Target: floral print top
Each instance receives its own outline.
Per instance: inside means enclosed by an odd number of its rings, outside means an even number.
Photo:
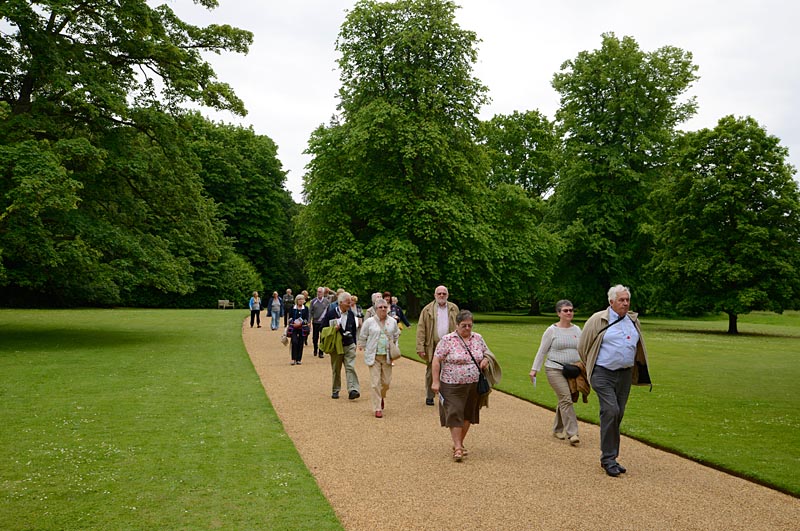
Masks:
[[[479,370],[475,363],[480,364],[484,357],[484,353],[489,350],[481,335],[473,332],[469,339],[462,339],[456,331],[443,336],[437,346],[434,355],[441,360],[441,368],[440,381],[449,384],[466,384],[478,382]],[[471,357],[465,345],[471,350]]]

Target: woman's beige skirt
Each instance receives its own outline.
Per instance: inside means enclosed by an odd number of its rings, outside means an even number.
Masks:
[[[479,419],[480,407],[479,395],[477,391],[477,382],[466,384],[449,384],[442,382],[440,384],[440,393],[439,410],[441,426],[450,428],[455,427],[463,427],[464,421],[468,421],[472,424],[479,424]]]

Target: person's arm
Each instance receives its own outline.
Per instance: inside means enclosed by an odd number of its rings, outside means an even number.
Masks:
[[[545,360],[546,355],[549,351],[552,344],[554,333],[553,327],[549,326],[543,334],[541,342],[533,363],[530,373],[531,381],[535,378]]]
[[[427,359],[425,351],[425,342],[428,332],[428,328],[430,325],[430,319],[427,318],[425,314],[425,310],[424,307],[420,316],[416,333],[416,350],[418,355],[423,359]]]
[[[431,390],[435,393],[438,393],[440,388],[440,373],[441,363],[440,358],[434,355],[431,366],[432,378]]]

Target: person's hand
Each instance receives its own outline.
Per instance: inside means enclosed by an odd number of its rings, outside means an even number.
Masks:
[[[537,376],[537,371],[533,370],[529,373],[529,374],[532,384],[535,382],[536,374]]]
[[[427,359],[427,356],[425,352],[423,351],[418,351],[417,353],[419,357],[421,357],[423,359]]]
[[[479,365],[481,370],[483,370],[487,368],[489,364],[489,362],[488,358],[484,357]]]
[[[440,387],[439,382],[432,382],[431,389],[432,390],[434,394],[438,394],[439,392]]]

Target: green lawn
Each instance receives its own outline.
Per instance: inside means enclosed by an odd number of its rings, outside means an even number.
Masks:
[[[241,343],[240,324],[245,314],[239,311],[188,310],[0,310],[0,423],[0,529],[277,529],[342,529],[339,522],[281,427]],[[677,320],[643,319],[655,389],[634,388],[622,428],[631,435],[800,496],[800,397],[789,389],[800,375],[796,360],[800,351],[800,312],[782,315],[756,314],[741,317],[739,338],[726,336],[726,319]],[[543,329],[555,318],[481,314],[476,317],[476,327],[502,361],[504,372],[503,390],[552,408],[556,402],[545,380],[534,391],[527,375]],[[597,422],[597,405],[595,400],[576,406],[582,419]],[[405,352],[413,351],[413,328],[400,339]]]
[[[693,320],[643,319],[643,333],[647,344],[654,386],[651,393],[647,387],[634,387],[622,426],[626,434],[711,465],[736,473],[798,496],[800,492],[800,392],[796,389],[800,375],[800,312],[788,312],[783,315],[756,313],[739,317],[740,336],[728,336],[726,316]],[[482,334],[500,360],[504,377],[499,389],[550,408],[556,407],[555,395],[543,377],[534,391],[528,375],[544,329],[557,320],[553,317],[534,317],[493,314],[477,314],[475,331]],[[580,419],[598,423],[598,404],[593,394],[588,404],[578,403],[575,407]],[[405,353],[414,351],[412,333],[400,338]],[[587,315],[574,321],[581,326]]]
[[[341,525],[290,441],[267,398],[242,344],[240,324],[245,315],[242,311],[98,310],[1,310],[0,315],[0,425],[0,530],[90,530],[214,529],[341,530]]]

